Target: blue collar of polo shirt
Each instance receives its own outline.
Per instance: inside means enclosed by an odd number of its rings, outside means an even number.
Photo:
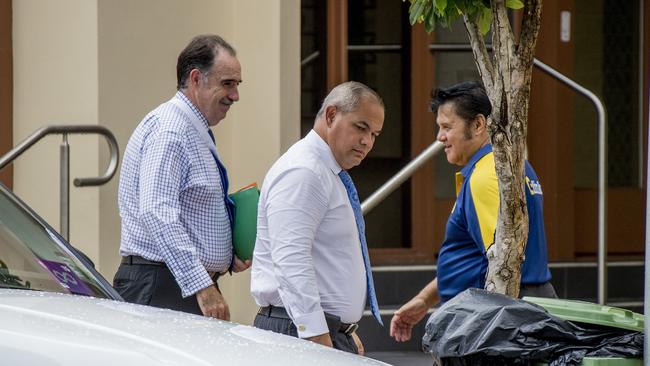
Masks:
[[[492,148],[491,144],[486,144],[478,150],[475,153],[469,161],[463,168],[460,172],[463,176],[465,178],[470,174],[475,164],[483,157],[489,153],[492,152]]]

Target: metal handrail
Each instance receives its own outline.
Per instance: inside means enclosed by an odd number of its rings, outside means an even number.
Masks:
[[[605,107],[601,100],[593,93],[558,71],[534,58],[534,65],[543,71],[589,99],[594,105],[598,114],[599,140],[599,147],[598,164],[599,168],[598,189],[598,224],[598,303],[605,304],[607,290],[606,257],[607,251],[606,242],[607,196],[606,192],[607,184],[607,140],[606,136],[607,130],[607,124]],[[405,181],[422,165],[429,159],[442,150],[442,144],[436,141],[409,163],[366,199],[362,204],[364,216],[401,185]],[[473,51],[470,44],[439,44],[433,43],[428,46],[430,51],[454,52],[464,52]],[[398,45],[377,45],[371,46],[349,45],[347,49],[351,51],[370,50],[380,50],[385,51],[398,49]],[[316,51],[301,62],[301,67],[305,67],[315,60],[319,55]],[[491,45],[487,44],[486,49],[491,50]]]
[[[650,291],[648,290],[650,287],[650,210],[650,188],[650,174],[646,174],[646,202],[645,209],[646,207],[645,234],[645,254],[644,269],[645,274],[644,279],[644,314],[650,314]],[[650,364],[650,337],[648,336],[650,333],[650,322],[644,322],[644,365]],[[649,148],[646,162],[647,166],[646,172],[650,172],[650,150]],[[650,127],[647,132],[648,140],[646,141],[650,141]]]
[[[53,134],[62,134],[63,138],[60,149],[60,234],[67,240],[69,237],[69,153],[68,134],[98,134],[104,136],[109,146],[110,160],[107,168],[104,174],[100,177],[88,178],[75,178],[73,184],[78,187],[91,186],[97,186],[107,183],[116,173],[119,160],[119,150],[116,138],[111,131],[105,127],[97,125],[50,125],[38,129],[15,147],[9,151],[0,158],[0,170],[10,163],[18,157],[44,137]]]
[[[598,303],[604,305],[607,297],[607,271],[606,262],[607,248],[606,244],[607,222],[607,191],[607,123],[605,106],[602,102],[595,94],[556,70],[545,64],[537,59],[534,59],[534,65],[546,73],[555,78],[589,99],[596,108],[598,116],[598,127],[599,131],[598,140],[599,144],[598,161],[599,170],[598,175],[598,264]]]
[[[320,51],[316,51],[314,52],[301,61],[301,68],[303,68],[307,66],[312,62],[317,59],[320,55]]]
[[[408,179],[424,164],[431,158],[444,149],[444,144],[438,141],[435,141],[397,173],[367,198],[363,202],[361,206],[364,216],[374,208],[404,182]]]

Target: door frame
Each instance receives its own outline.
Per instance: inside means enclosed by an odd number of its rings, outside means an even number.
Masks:
[[[12,0],[0,0],[0,154],[4,154],[13,147],[13,88],[12,49]],[[12,190],[13,180],[13,167],[10,165],[0,171],[0,181]]]
[[[434,239],[434,207],[433,176],[434,164],[432,160],[418,170],[410,179],[411,220],[410,226],[411,236],[411,243],[398,243],[403,247],[387,248],[370,248],[372,263],[376,265],[430,264],[435,262],[435,249],[437,245]],[[410,54],[411,58],[410,73],[410,104],[411,120],[410,133],[411,145],[410,158],[412,159],[435,141],[434,121],[433,114],[426,109],[430,102],[430,95],[433,85],[433,57],[428,47],[433,37],[425,32],[422,24],[410,28]],[[347,18],[348,0],[327,0],[327,79],[328,90],[337,84],[348,80],[348,39]]]
[[[434,224],[439,221],[435,213],[440,211],[435,206],[433,183],[434,179],[434,161],[430,160],[418,169],[406,184],[410,184],[411,216],[411,240],[408,247],[396,248],[370,248],[373,264],[390,265],[431,264],[435,263],[435,256],[439,243],[434,237],[442,235],[435,230],[441,226]],[[418,24],[411,28],[410,73],[410,104],[411,122],[410,135],[411,147],[410,156],[412,160],[436,140],[434,115],[427,110],[430,103],[430,96],[434,83],[434,58],[428,47],[433,40],[433,36],[426,33],[423,24]]]

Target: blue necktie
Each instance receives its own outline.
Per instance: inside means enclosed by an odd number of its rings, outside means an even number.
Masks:
[[[230,226],[232,231],[233,226],[233,222],[234,216],[233,217],[234,209],[234,203],[228,194],[228,179],[227,172],[225,166],[221,163],[217,157],[213,155],[214,158],[217,165],[223,190],[224,200],[229,219]],[[212,141],[216,144],[213,132],[208,127],[208,132]]]
[[[345,187],[353,210],[361,245],[362,254],[364,261],[367,283],[367,296],[373,316],[382,326],[383,324],[379,312],[379,308],[376,296],[369,257],[369,255],[365,235],[365,224],[358,195],[352,179],[346,170],[341,170],[339,176]]]

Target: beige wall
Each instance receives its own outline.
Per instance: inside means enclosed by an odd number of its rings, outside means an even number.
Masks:
[[[216,128],[217,141],[228,166],[233,190],[255,181],[261,186],[265,173],[278,156],[299,138],[300,116],[300,0],[259,0],[255,1],[235,1],[233,18],[240,20],[234,23],[232,42],[236,48],[242,65],[242,83],[240,89],[240,102],[231,109],[230,116]],[[227,299],[246,293],[245,300],[231,307],[231,313],[236,320],[247,323],[252,322],[257,309],[249,295],[250,270],[226,279],[221,286]]]
[[[299,138],[299,92],[300,2],[296,0],[221,1],[205,0],[174,1],[170,0],[82,0],[72,1],[23,0],[14,2],[15,94],[15,141],[19,141],[47,120],[83,123],[100,123],[115,133],[122,152],[131,133],[146,113],[175,93],[175,65],[177,55],[194,34],[217,32],[237,48],[244,82],[240,88],[240,101],[232,108],[228,116],[215,130],[221,155],[229,169],[232,190],[254,181],[261,183],[268,167],[288,146]],[[118,177],[102,188],[72,188],[71,242],[89,254],[105,277],[111,279],[117,267],[120,225],[116,202]],[[29,152],[16,166],[15,191],[58,229],[57,138]],[[96,138],[72,140],[72,176],[95,175],[106,166],[108,151]],[[249,295],[249,271],[220,282],[231,308],[233,320],[249,324],[252,320],[256,307]],[[53,177],[43,181],[33,177],[44,176]]]
[[[77,0],[48,1],[26,0],[13,2],[14,92],[14,143],[21,141],[39,127],[49,124],[98,124],[97,57],[97,7],[95,1]],[[43,140],[16,161],[14,173],[14,191],[55,228],[59,229],[59,152],[60,136],[52,136]],[[97,188],[71,188],[71,210],[70,241],[96,261],[98,257],[99,216],[98,211],[99,193]],[[70,138],[71,152],[71,178],[97,176],[99,172],[96,157],[98,153],[98,139],[94,137],[74,137]]]

